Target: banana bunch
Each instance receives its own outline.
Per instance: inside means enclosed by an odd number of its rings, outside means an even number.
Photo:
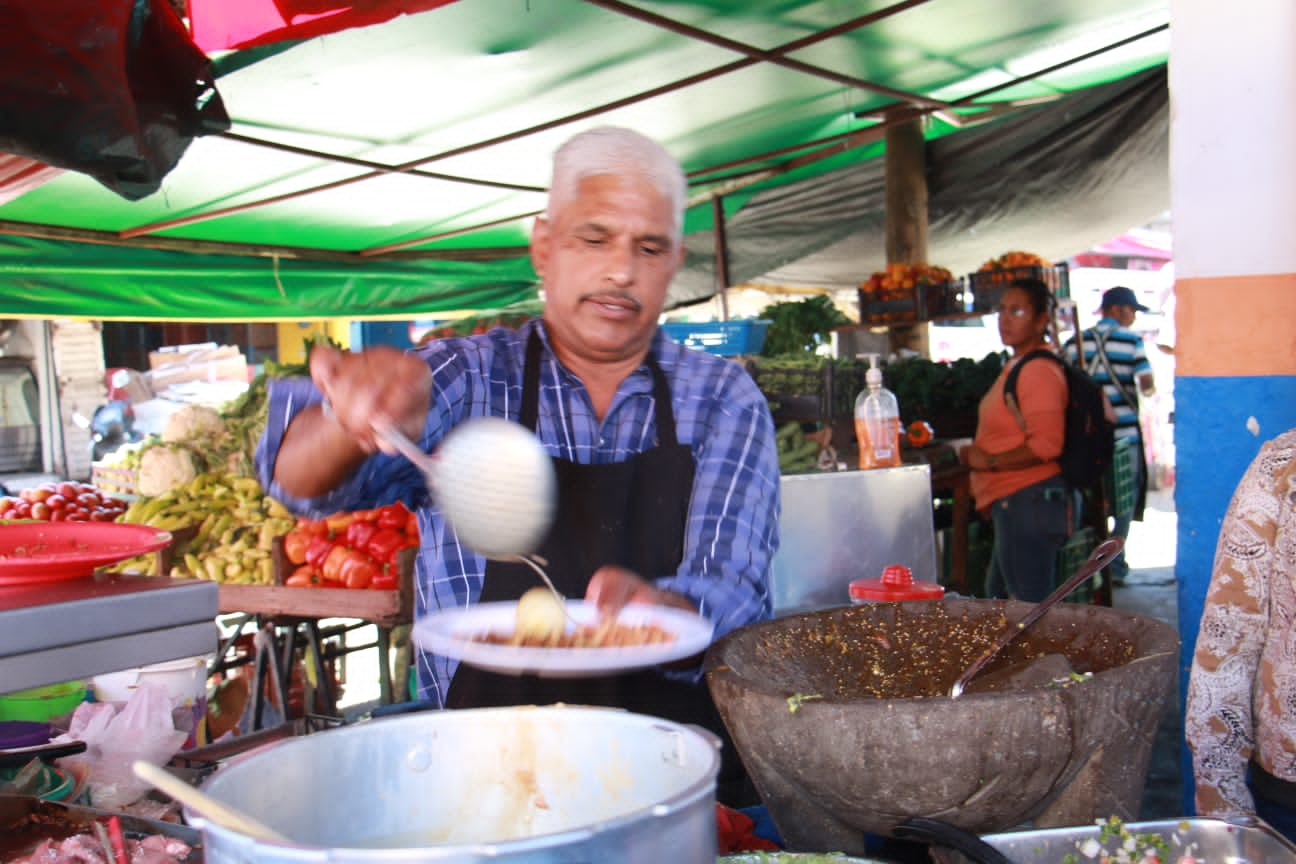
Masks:
[[[264,493],[256,479],[209,472],[198,476],[188,483],[156,497],[136,500],[118,520],[178,532],[172,552],[173,563],[169,575],[174,578],[198,578],[227,583],[268,585],[274,582],[273,541],[293,528],[296,520],[282,504]],[[152,570],[152,557],[147,556],[118,564],[119,569]]]
[[[787,422],[776,430],[776,442],[780,471],[782,473],[791,473],[815,469],[820,448],[819,442],[806,436],[799,422]]]

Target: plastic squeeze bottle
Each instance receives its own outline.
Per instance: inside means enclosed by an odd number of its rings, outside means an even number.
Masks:
[[[859,468],[866,469],[900,466],[901,462],[900,443],[900,417],[897,399],[892,392],[882,386],[883,378],[882,371],[878,366],[878,354],[866,354],[870,361],[870,367],[866,373],[866,390],[861,392],[856,399],[854,412],[856,434],[859,447]]]

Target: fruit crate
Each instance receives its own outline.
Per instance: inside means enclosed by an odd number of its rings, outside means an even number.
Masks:
[[[1055,580],[1058,587],[1072,576],[1085,562],[1095,546],[1094,531],[1089,527],[1084,527],[1074,531],[1070,537],[1057,554]],[[1095,591],[1102,577],[1101,572],[1095,574],[1087,581],[1076,588],[1064,599],[1068,602],[1087,604],[1092,602]]]
[[[1112,464],[1106,476],[1106,492],[1110,515],[1121,516],[1132,513],[1135,509],[1137,490],[1135,482],[1135,463],[1138,457],[1136,440],[1131,438],[1119,438],[1114,443]]]
[[[746,365],[749,373],[772,406],[775,419],[779,421],[793,420],[829,422],[853,418],[855,398],[865,386],[865,365],[857,362],[826,361],[818,367],[785,365],[774,361],[752,361]]]
[[[675,341],[688,347],[723,356],[755,355],[760,353],[770,321],[745,319],[741,320],[714,322],[674,322],[660,325],[666,335]]]
[[[912,323],[967,315],[973,312],[972,297],[964,277],[946,282],[923,284],[907,289],[875,290],[865,286],[858,290],[861,323],[875,326]]]
[[[1066,299],[1070,297],[1068,265],[1064,262],[1053,266],[1032,266],[979,271],[966,277],[972,301],[972,311],[977,314],[988,314],[996,312],[1003,293],[1014,280],[1025,278],[1037,278],[1049,286],[1055,298]]]
[[[138,495],[137,469],[131,468],[103,465],[91,463],[91,484],[104,491],[116,495]]]

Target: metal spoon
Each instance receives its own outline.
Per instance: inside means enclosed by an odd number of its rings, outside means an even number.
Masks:
[[[1020,620],[1002,632],[982,655],[967,668],[955,681],[950,690],[950,699],[958,699],[970,680],[976,675],[1004,648],[1038,620],[1050,608],[1069,594],[1118,555],[1123,547],[1124,540],[1115,535],[1097,546],[1086,560],[1069,579],[1033,608]]]
[[[519,425],[498,418],[478,418],[461,423],[443,441],[436,458],[423,451],[398,429],[387,425],[375,426],[376,433],[424,473],[428,486],[464,543],[490,558],[521,561],[533,569],[559,602],[568,621],[578,624],[567,609],[566,598],[556,588],[545,571],[546,560],[532,553],[548,531],[555,505],[555,480],[551,461],[535,437]],[[505,485],[496,495],[491,486]],[[504,472],[490,466],[504,463]]]
[[[556,480],[552,461],[534,434],[517,423],[494,417],[478,417],[459,423],[440,444],[434,459],[393,426],[375,425],[374,432],[422,471],[430,491],[463,542],[471,548],[491,559],[511,560],[534,553],[548,533],[556,506]]]

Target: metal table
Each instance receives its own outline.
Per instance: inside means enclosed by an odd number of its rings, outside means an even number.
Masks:
[[[101,573],[84,579],[0,588],[0,692],[11,692],[169,660],[212,653],[217,644],[218,585],[209,582]]]

